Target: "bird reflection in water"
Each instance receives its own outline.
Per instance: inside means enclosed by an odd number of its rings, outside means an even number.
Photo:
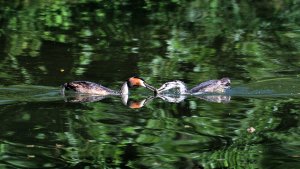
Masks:
[[[130,100],[129,95],[121,95],[121,100],[124,105],[132,109],[138,109],[143,107],[148,104],[153,100],[157,98],[159,98],[163,100],[164,101],[171,103],[178,103],[183,102],[187,97],[188,99],[189,95],[173,94],[158,94],[155,96],[150,96],[144,99],[138,100],[131,99]],[[64,100],[67,102],[74,103],[78,103],[97,102],[107,98],[114,97],[118,97],[116,96],[111,96],[109,95],[105,96],[97,95],[93,95],[77,93],[73,93],[72,95],[64,96]],[[194,95],[190,97],[196,97],[196,98],[211,102],[222,103],[226,103],[230,102],[231,97],[226,95]]]
[[[193,97],[197,97],[196,98],[211,102],[222,103],[226,103],[230,102],[231,97],[227,95],[193,95]],[[185,100],[188,96],[189,95],[177,95],[171,94],[173,95],[162,94],[164,95],[158,94],[156,97],[168,102],[175,103],[179,103]]]
[[[132,109],[138,109],[143,107],[147,104],[151,102],[155,97],[154,96],[150,96],[145,99],[138,100],[130,99],[128,95],[124,95],[123,97],[122,95],[122,101],[124,105]]]
[[[110,97],[114,97],[116,96],[107,95],[103,96],[99,95],[94,95],[78,93],[73,93],[72,95],[64,96],[64,98],[65,102],[76,103],[84,103],[93,102],[97,102]],[[150,96],[145,99],[138,100],[134,100],[129,98],[129,95],[121,95],[120,94],[122,103],[126,106],[133,109],[137,109],[141,108],[147,104],[155,98],[154,96]]]
[[[64,101],[66,102],[77,103],[94,102],[100,101],[106,98],[111,97],[110,95],[103,95],[105,96],[99,95],[86,94],[78,93],[74,93],[71,95],[63,95],[64,97]]]

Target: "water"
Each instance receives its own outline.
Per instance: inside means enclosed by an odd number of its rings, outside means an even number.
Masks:
[[[228,1],[224,2],[199,0],[163,2],[149,1],[88,1],[83,0],[75,2],[59,1],[48,2],[40,1],[0,1],[0,116],[2,120],[0,131],[0,168],[206,168],[300,168],[299,133],[300,85],[300,56],[299,32],[300,4],[296,1]],[[228,77],[232,80],[231,89],[223,95],[173,96],[162,98],[153,98],[153,93],[145,88],[133,88],[128,98],[114,96],[108,97],[90,96],[68,93],[65,97],[60,94],[60,84],[75,80],[86,80],[96,82],[112,89],[119,89],[125,80],[133,75],[138,75],[157,88],[167,81],[178,80],[184,81],[189,88],[207,80]]]

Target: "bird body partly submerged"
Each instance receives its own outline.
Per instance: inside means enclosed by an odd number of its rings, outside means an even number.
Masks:
[[[79,93],[93,94],[102,95],[118,95],[122,94],[118,91],[113,90],[96,83],[91,82],[87,81],[75,81],[67,83],[66,82],[63,86],[63,89],[70,90],[72,90]]]
[[[189,90],[189,93],[193,94],[202,93],[224,93],[226,89],[230,88],[230,84],[231,82],[229,78],[223,78],[219,80],[211,80],[201,83],[193,88]]]
[[[189,90],[187,88],[184,82],[177,80],[169,82],[166,83],[161,86],[157,91],[158,94],[163,92],[174,88],[178,88],[180,94],[192,94],[194,95],[206,93],[224,93],[226,89],[230,88],[230,83],[231,83],[229,78],[223,78],[219,80],[211,80],[201,83],[198,85]]]

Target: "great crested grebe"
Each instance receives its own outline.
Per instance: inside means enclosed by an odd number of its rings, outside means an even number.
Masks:
[[[156,91],[156,88],[153,87],[145,82],[142,78],[136,77],[131,77],[126,81],[124,82],[122,86],[120,91],[113,90],[105,87],[99,84],[87,81],[75,81],[63,84],[62,87],[62,92],[64,95],[64,91],[67,90],[72,90],[79,93],[93,94],[98,95],[125,95],[129,94],[129,88],[141,86],[151,90],[152,91]]]
[[[194,95],[208,93],[224,93],[226,89],[230,88],[230,84],[231,82],[229,78],[223,78],[219,80],[211,80],[201,83],[193,88],[189,90],[187,88],[184,82],[177,80],[165,83],[160,88],[156,90],[156,93],[159,94],[163,92],[174,88],[178,88],[179,90],[179,94],[190,94]]]

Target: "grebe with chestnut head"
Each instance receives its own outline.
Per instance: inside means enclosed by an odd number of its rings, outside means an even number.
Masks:
[[[165,91],[176,88],[176,89],[180,89],[178,91],[179,93],[177,94],[190,94],[194,95],[208,93],[224,93],[230,86],[231,82],[229,78],[223,78],[219,80],[211,80],[201,83],[198,85],[189,90],[187,88],[184,82],[177,80],[165,83],[158,89],[156,91],[157,94],[163,93]]]
[[[64,95],[64,91],[67,90],[72,90],[79,93],[91,94],[100,95],[104,95],[102,96],[109,95],[125,95],[129,94],[129,88],[136,87],[144,87],[151,90],[152,91],[156,91],[156,89],[150,85],[145,82],[142,78],[136,77],[131,77],[126,81],[124,82],[122,86],[120,91],[113,90],[96,83],[91,82],[87,81],[75,81],[63,84],[62,87],[62,92]]]

